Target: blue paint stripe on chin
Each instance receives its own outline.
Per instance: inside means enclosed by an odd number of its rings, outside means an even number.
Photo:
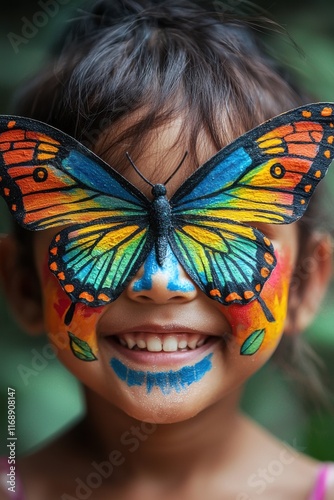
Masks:
[[[197,363],[193,365],[186,366],[176,371],[171,370],[169,371],[155,372],[135,370],[129,368],[116,358],[111,359],[110,364],[118,378],[126,383],[130,387],[146,385],[147,393],[150,393],[154,387],[158,387],[164,395],[169,394],[174,390],[179,393],[194,383],[200,381],[208,371],[212,370],[212,363],[211,361],[213,354],[211,353]]]

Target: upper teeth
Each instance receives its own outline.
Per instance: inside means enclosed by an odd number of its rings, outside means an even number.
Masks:
[[[168,334],[159,335],[153,334],[130,334],[129,333],[118,336],[119,342],[124,346],[130,349],[144,349],[151,352],[158,352],[162,351],[167,352],[173,352],[180,350],[194,349],[203,345],[207,337],[199,334],[174,334],[176,335]]]

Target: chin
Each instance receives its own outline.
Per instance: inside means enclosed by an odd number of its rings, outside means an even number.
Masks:
[[[125,413],[129,416],[140,421],[155,424],[170,424],[182,422],[190,419],[196,416],[216,402],[219,398],[219,394],[214,394],[209,392],[206,387],[200,387],[200,385],[178,393],[175,390],[168,394],[162,394],[157,388],[148,394],[146,391],[126,391],[118,402],[117,406]]]
[[[143,422],[160,425],[163,424],[173,424],[182,422],[190,419],[196,416],[201,410],[198,408],[184,408],[181,403],[172,403],[174,404],[157,405],[153,404],[151,408],[146,407],[138,408],[124,408],[123,411],[130,417]]]

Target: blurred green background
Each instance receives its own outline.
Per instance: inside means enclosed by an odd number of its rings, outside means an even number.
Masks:
[[[79,417],[83,411],[81,392],[76,380],[54,359],[46,338],[32,338],[24,334],[14,322],[6,306],[4,299],[0,294],[0,323],[1,355],[0,369],[1,391],[0,395],[1,403],[0,422],[1,436],[6,429],[7,386],[16,388],[18,451],[24,453],[39,445]],[[297,80],[319,100],[334,101],[334,3],[326,0],[281,1],[258,1],[253,3],[268,10],[269,14],[285,28],[294,40],[303,50],[303,54],[297,51],[288,37],[274,36],[266,37],[275,55],[295,73]],[[334,460],[334,419],[332,410],[305,407],[299,393],[273,363],[268,363],[248,385],[242,406],[249,414],[279,437],[299,449],[321,460]],[[59,8],[52,16],[40,16],[42,1],[22,1],[8,2],[0,17],[0,114],[11,113],[11,97],[16,87],[41,66],[54,35],[61,30],[68,19],[80,15],[80,1],[55,1]],[[334,380],[333,284],[319,314],[305,336],[324,362],[324,377],[330,391]],[[7,211],[0,199],[0,232],[6,232],[8,228]],[[328,174],[328,185],[334,187],[334,172]],[[325,201],[330,205],[333,214],[334,196]],[[31,22],[39,29],[23,28]],[[0,453],[5,453],[5,445],[2,439]],[[231,6],[238,4],[240,0],[229,0]]]

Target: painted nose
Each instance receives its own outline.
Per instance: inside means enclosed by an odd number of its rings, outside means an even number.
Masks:
[[[127,293],[129,298],[137,302],[146,303],[150,302],[158,304],[177,303],[189,302],[195,298],[198,292],[196,287],[180,265],[170,248],[168,248],[167,255],[161,267],[156,260],[155,249],[153,248],[143,265],[127,287]]]

